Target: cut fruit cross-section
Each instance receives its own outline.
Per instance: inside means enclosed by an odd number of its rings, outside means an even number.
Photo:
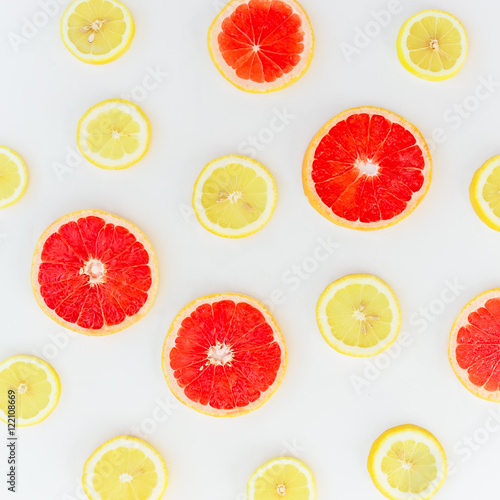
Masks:
[[[4,146],[0,146],[0,208],[3,208],[16,202],[23,194],[27,186],[28,174],[26,167],[22,159],[12,150]]]

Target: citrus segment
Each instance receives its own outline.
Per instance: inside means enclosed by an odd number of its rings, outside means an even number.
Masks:
[[[46,314],[64,327],[89,335],[105,335],[119,331],[129,326],[145,314],[151,306],[157,289],[158,274],[154,252],[150,244],[137,228],[123,219],[99,210],[84,210],[69,214],[59,219],[46,230],[40,239],[34,255],[32,273],[32,284],[36,299]]]
[[[253,92],[265,92],[274,91],[289,85],[303,75],[311,62],[314,42],[312,29],[306,13],[295,0],[231,0],[215,19],[209,30],[208,42],[210,54],[217,67],[224,77],[241,90]]]
[[[372,445],[368,459],[368,470],[375,485],[382,494],[393,500],[426,500],[433,496],[443,484],[446,476],[447,465],[444,450],[436,438],[428,431],[414,425],[403,425],[386,430]]]
[[[335,349],[344,354],[355,356],[371,356],[379,353],[388,347],[396,338],[399,332],[401,317],[399,305],[395,295],[388,285],[378,278],[371,275],[348,275],[336,281],[328,286],[320,297],[317,307],[317,320],[320,331],[326,341]]]
[[[455,321],[451,331],[449,345],[449,357],[453,370],[462,384],[471,392],[481,398],[500,403],[500,289],[494,289],[479,295],[465,306]]]
[[[28,426],[41,422],[53,411],[59,401],[60,391],[60,383],[58,375],[48,363],[36,357],[27,355],[17,355],[9,358],[0,363],[0,420],[7,423],[9,418],[15,417],[17,426]],[[14,394],[14,410],[12,406],[12,390]]]
[[[88,497],[92,500],[157,500],[161,499],[166,488],[168,479],[166,466],[164,460],[158,452],[144,441],[126,436],[120,436],[106,442],[91,455],[85,464],[83,475],[83,486]]]
[[[438,81],[449,78],[456,74],[464,64],[467,55],[468,47],[467,35],[463,26],[458,19],[446,12],[430,9],[417,13],[404,23],[398,35],[397,44],[398,57],[403,66],[414,75],[427,80]]]
[[[84,62],[94,64],[103,64],[115,60],[128,50],[134,36],[135,29],[132,17],[126,7],[120,2],[116,0],[74,0],[67,8],[61,20],[61,35],[64,43],[73,55]]]
[[[415,127],[402,118],[386,110],[372,107],[364,107],[346,110],[329,121],[313,139],[305,155],[303,167],[303,183],[305,192],[311,204],[317,211],[336,224],[355,229],[378,229],[397,223],[412,212],[426,193],[431,180],[431,157],[423,136]]]
[[[262,304],[251,298],[236,294],[218,294],[199,298],[184,308],[176,317],[166,338],[163,353],[163,369],[169,387],[180,401],[203,413],[215,416],[237,416],[253,410],[263,404],[275,390],[283,377],[286,361],[286,352],[283,337],[272,317]]]
[[[3,208],[16,202],[23,194],[27,186],[28,174],[26,167],[22,159],[12,150],[4,146],[0,146],[0,208]]]
[[[206,229],[220,236],[231,237],[243,237],[258,231],[268,222],[272,215],[276,202],[276,185],[270,173],[259,162],[247,157],[235,155],[228,155],[212,161],[201,172],[194,186],[193,201],[193,206],[198,219]]]

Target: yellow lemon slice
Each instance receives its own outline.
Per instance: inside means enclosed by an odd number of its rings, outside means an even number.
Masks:
[[[16,202],[23,194],[27,186],[28,174],[26,167],[22,159],[12,150],[4,146],[0,146],[0,208],[3,208]]]
[[[64,43],[73,55],[84,62],[94,64],[104,64],[115,60],[128,50],[134,36],[135,29],[132,17],[127,8],[120,2],[116,0],[74,0],[67,8],[61,19],[61,35]]]
[[[149,120],[140,108],[134,103],[120,99],[110,99],[101,102],[89,109],[79,121],[77,133],[77,144],[84,157],[96,166],[106,169],[124,169],[138,162],[146,153],[149,147],[151,132]]]
[[[84,465],[83,484],[86,493],[90,500],[157,500],[161,499],[166,488],[168,479],[166,466],[162,457],[155,449],[145,442],[139,439],[126,436],[119,436],[108,441],[95,450]]]
[[[248,500],[316,500],[316,489],[314,480],[311,472],[306,465],[297,459],[285,457],[281,457],[272,460],[263,465],[256,470],[249,480],[247,487],[247,494]]]
[[[9,418],[16,417],[16,426],[28,426],[41,422],[53,411],[57,404],[60,396],[60,383],[58,375],[50,365],[41,359],[27,355],[17,355],[9,358],[0,363],[0,420],[7,423]],[[12,398],[14,398],[16,408],[12,408]]]
[[[372,480],[379,491],[388,498],[395,500],[426,500],[433,496],[442,485],[446,477],[447,463],[444,451],[437,439],[428,431],[414,425],[401,425],[385,431],[373,444],[369,454],[367,467]]]
[[[448,79],[457,73],[463,65],[467,56],[468,48],[468,41],[465,28],[457,18],[446,12],[431,9],[419,12],[406,21],[401,28],[397,40],[397,52],[401,63],[409,72],[421,78],[433,81],[438,81]]]
[[[500,231],[500,154],[486,161],[475,173],[469,189],[470,200],[474,210],[481,220],[491,228]]]
[[[201,172],[194,186],[193,201],[194,210],[199,221],[208,231],[223,237],[234,238],[247,236],[261,229],[270,220],[276,204],[277,194],[275,181],[267,169],[260,163],[250,158],[236,155],[228,155],[212,161]]]
[[[389,286],[377,277],[370,275],[348,275],[336,281],[328,286],[320,297],[317,306],[317,322],[322,335],[331,347],[344,354],[360,357],[372,356],[381,352],[385,349],[396,339],[399,332],[401,320],[401,314],[397,298]]]

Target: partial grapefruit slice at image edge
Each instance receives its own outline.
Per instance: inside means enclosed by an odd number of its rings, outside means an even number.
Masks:
[[[452,328],[449,341],[449,360],[456,375],[462,384],[472,393],[478,397],[493,402],[500,402],[500,288],[482,293],[471,301],[464,307],[455,321]]]
[[[417,128],[401,117],[385,109],[374,107],[359,107],[347,110],[337,115],[320,130],[309,145],[304,158],[302,173],[304,191],[311,205],[322,215],[331,221],[343,227],[362,230],[376,230],[393,225],[405,218],[415,209],[428,191],[431,180],[432,162],[430,153],[424,138]]]
[[[126,220],[101,210],[89,209],[68,214],[55,221],[42,235],[35,250],[32,266],[32,286],[35,297],[42,310],[52,319],[65,328],[91,336],[108,335],[124,329],[136,322],[148,312],[154,300],[158,285],[158,269],[154,251],[148,240],[138,228]]]
[[[219,72],[231,83],[241,90],[256,93],[262,93],[280,90],[298,80],[307,70],[312,60],[314,49],[314,37],[310,21],[306,13],[299,3],[294,0],[232,0],[222,10],[215,19],[210,27],[208,35],[208,46],[210,55]]]
[[[166,337],[162,355],[162,362],[165,378],[173,394],[184,404],[202,413],[219,417],[232,417],[242,415],[258,408],[268,400],[280,384],[285,372],[287,355],[283,336],[268,310],[257,300],[240,294],[228,293],[201,297],[188,304],[175,318]]]

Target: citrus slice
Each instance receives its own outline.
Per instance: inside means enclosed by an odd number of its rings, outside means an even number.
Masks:
[[[145,315],[153,303],[158,284],[158,272],[155,255],[152,247],[140,230],[127,221],[103,211],[90,209],[68,214],[54,222],[42,235],[34,253],[32,269],[32,285],[35,296],[42,310],[57,323],[71,330],[89,335],[105,335],[117,332],[129,326]]]
[[[84,62],[94,64],[104,64],[115,60],[128,50],[133,39],[135,30],[132,16],[126,7],[120,2],[116,0],[74,0],[67,8],[62,16],[60,29],[63,42],[73,55]]]
[[[305,464],[295,458],[281,457],[270,461],[258,468],[250,478],[247,487],[247,494],[248,500],[316,500],[316,489],[314,480],[311,472]]]
[[[500,289],[494,289],[483,293],[475,298],[464,307],[454,323],[451,331],[449,343],[449,357],[453,370],[460,381],[470,392],[479,397],[491,401],[500,402]]]
[[[161,500],[167,485],[168,477],[165,462],[159,453],[152,447],[140,439],[124,436],[119,436],[108,441],[94,451],[85,464],[83,474],[83,487],[90,500]]]
[[[0,208],[3,208],[16,202],[23,194],[27,186],[28,174],[26,167],[22,159],[12,150],[4,146],[0,146]]]
[[[401,314],[397,298],[389,286],[377,277],[370,275],[348,275],[330,284],[321,295],[317,305],[317,321],[321,334],[330,346],[342,353],[352,356],[363,357],[376,355],[384,350],[395,341],[399,332],[401,321]]]
[[[235,238],[247,236],[261,229],[270,219],[275,208],[277,195],[275,182],[272,176],[264,166],[251,158],[235,155],[228,155],[212,161],[202,170],[194,186],[193,201],[194,210],[199,221],[207,230],[220,236]]]
[[[254,299],[238,294],[218,294],[199,298],[186,306],[175,318],[166,337],[162,357],[164,375],[171,390],[181,402],[205,414],[220,417],[231,417],[250,412],[266,402],[279,385],[284,374],[286,362],[286,350],[283,337],[273,318],[264,306]]]
[[[439,10],[429,9],[420,12],[414,15],[405,22],[401,28],[397,40],[397,51],[400,62],[406,69],[414,75],[427,80],[438,81],[447,79],[455,75],[462,67],[467,56],[468,48],[468,40],[464,27],[458,19],[450,14]]]
[[[61,387],[58,375],[48,363],[36,357],[27,355],[15,355],[0,363],[0,420],[6,423],[14,417],[16,426],[29,426],[43,421],[55,408],[59,400]],[[14,399],[14,408],[11,406]]]
[[[368,459],[368,470],[374,484],[381,493],[392,500],[425,500],[431,498],[441,487],[446,477],[447,463],[444,451],[440,443],[429,431],[414,425],[407,424],[391,428],[383,433],[372,445]]]
[[[141,109],[134,103],[120,99],[110,99],[101,102],[89,109],[79,121],[77,132],[77,143],[81,152],[86,159],[98,167],[106,169],[123,169],[131,166],[143,158],[149,147],[151,132],[150,122]]]
[[[238,88],[245,91],[259,93],[274,91],[284,88],[300,78],[308,68],[313,57],[314,39],[311,24],[303,8],[294,0],[232,0],[222,10],[214,20],[209,30],[208,43],[210,55],[217,68],[226,79]]]
[[[471,204],[474,210],[481,220],[491,228],[500,232],[500,155],[497,155],[484,163],[475,173],[472,180],[469,191]]]
[[[336,224],[350,228],[371,230],[386,227],[399,222],[413,211],[427,192],[431,178],[431,156],[423,136],[413,125],[390,111],[373,107],[359,107],[342,112],[326,124],[313,139],[305,155],[302,174],[304,190],[312,206],[321,214]]]

